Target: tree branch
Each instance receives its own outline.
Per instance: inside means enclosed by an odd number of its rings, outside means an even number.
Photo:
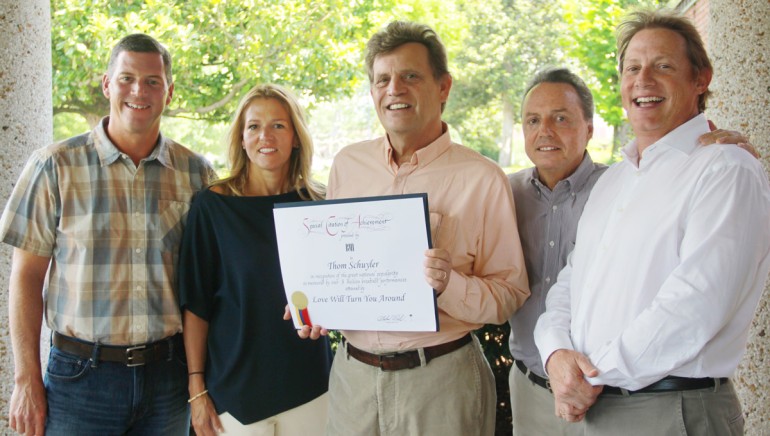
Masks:
[[[224,106],[234,99],[239,94],[240,90],[248,84],[251,79],[249,78],[244,78],[233,86],[229,93],[221,99],[207,106],[197,108],[193,110],[188,110],[181,108],[171,110],[167,110],[166,115],[171,117],[178,116],[185,114],[203,114],[214,111]]]

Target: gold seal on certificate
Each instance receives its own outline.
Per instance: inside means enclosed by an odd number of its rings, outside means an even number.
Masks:
[[[293,318],[299,322],[301,326],[305,325],[312,326],[312,324],[307,307],[308,307],[308,301],[307,297],[302,291],[296,291],[291,294],[291,301],[294,308],[294,314]]]
[[[426,193],[394,196],[276,204],[274,212],[282,276],[295,327],[318,325],[331,329],[393,331],[438,331],[435,293],[425,280],[423,271],[424,251],[431,247]]]

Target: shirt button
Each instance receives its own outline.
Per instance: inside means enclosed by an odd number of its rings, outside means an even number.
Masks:
[[[134,288],[138,291],[141,291],[142,290],[142,286],[140,285],[138,285]]]
[[[137,254],[141,253],[142,250],[140,248],[136,248],[135,251]]]
[[[549,244],[552,248],[555,244],[554,241],[550,241]]]
[[[545,280],[546,283],[550,283],[551,280],[550,277],[546,277]]]
[[[552,207],[553,211],[556,211],[558,207],[557,205],[553,205]]]

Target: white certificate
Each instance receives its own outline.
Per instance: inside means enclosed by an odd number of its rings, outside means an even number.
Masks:
[[[285,290],[295,326],[318,325],[331,329],[389,331],[438,331],[435,293],[424,277],[424,251],[431,247],[426,193],[392,196],[275,204],[274,212],[280,262]]]

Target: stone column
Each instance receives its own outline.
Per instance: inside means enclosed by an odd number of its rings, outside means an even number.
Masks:
[[[753,144],[763,156],[762,161],[766,171],[770,170],[770,127],[768,120],[770,113],[770,52],[770,2],[763,0],[710,0],[710,19],[708,37],[709,53],[715,70],[711,88],[714,94],[706,114],[719,126],[737,129],[748,134]],[[750,330],[747,351],[735,377],[736,385],[747,420],[746,435],[770,435],[770,321],[770,292],[766,288]]]
[[[17,178],[31,151],[52,142],[52,81],[50,9],[50,0],[0,0],[0,175],[0,207],[4,208]],[[7,420],[10,397],[13,387],[13,364],[8,323],[8,284],[11,262],[11,248],[4,244],[0,244],[0,415],[0,434],[11,434]]]

